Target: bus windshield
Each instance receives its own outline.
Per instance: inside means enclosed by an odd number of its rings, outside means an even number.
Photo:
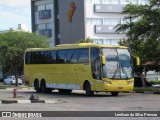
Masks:
[[[102,49],[102,53],[106,58],[106,63],[103,67],[103,76],[104,78],[117,79],[128,79],[133,78],[133,66],[129,50],[128,49],[118,48],[104,48]]]

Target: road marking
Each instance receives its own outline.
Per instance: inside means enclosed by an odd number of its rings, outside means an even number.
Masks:
[[[31,100],[17,100],[17,102],[22,104],[25,103],[31,103]]]

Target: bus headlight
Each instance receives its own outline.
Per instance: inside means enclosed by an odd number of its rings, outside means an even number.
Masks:
[[[128,83],[129,85],[135,83],[132,81],[128,81]]]

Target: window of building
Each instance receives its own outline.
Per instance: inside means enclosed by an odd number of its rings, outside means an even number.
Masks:
[[[47,23],[46,25],[46,29],[53,29],[54,28],[54,24],[52,23]]]
[[[117,43],[121,40],[117,39],[104,39],[104,44],[119,45],[119,43]]]
[[[103,23],[103,19],[101,18],[87,18],[87,25],[102,25]]]
[[[46,29],[46,24],[39,24],[38,27],[39,30],[43,30]]]
[[[111,44],[114,45],[119,45],[119,41],[121,40],[114,39],[112,41],[111,39]]]
[[[138,4],[138,0],[121,0],[121,4],[127,5],[128,4]]]
[[[40,30],[39,29],[39,25],[36,24],[35,27],[36,31]]]
[[[43,5],[39,5],[38,7],[38,11],[45,10],[45,4]]]
[[[104,23],[102,24],[107,25],[116,25],[120,23],[121,19],[119,18],[104,18]]]
[[[102,0],[86,0],[87,4],[101,4],[102,2]]]
[[[52,29],[54,28],[54,24],[52,23],[44,23],[42,24],[37,25],[37,30]]]
[[[53,8],[53,4],[46,4],[46,10],[54,9]]]
[[[104,42],[104,44],[110,44],[110,42],[111,44],[110,39],[106,39],[102,42]]]
[[[38,6],[35,6],[35,12],[39,11],[38,10]]]
[[[53,4],[42,4],[44,5],[35,6],[35,12],[45,10],[49,10],[53,9]]]
[[[119,4],[121,2],[118,0],[103,0],[103,4]]]
[[[103,39],[94,39],[94,43],[97,44],[103,44]]]
[[[40,24],[36,26],[36,30],[39,31],[39,34],[44,35],[48,37],[52,37],[52,32],[54,28],[54,24],[52,23],[42,23],[44,24]]]

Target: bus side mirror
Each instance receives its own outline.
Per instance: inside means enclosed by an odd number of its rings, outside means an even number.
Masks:
[[[106,60],[105,56],[102,55],[101,58],[101,62],[104,66],[106,64]]]
[[[140,61],[139,57],[136,57],[136,65],[140,65]]]
[[[133,61],[134,65],[138,65],[136,66],[140,65],[140,61],[139,57],[136,56],[132,56]]]

